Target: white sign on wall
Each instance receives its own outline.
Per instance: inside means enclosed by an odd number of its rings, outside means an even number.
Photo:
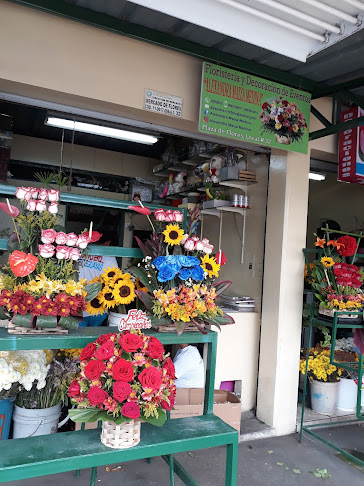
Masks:
[[[166,94],[155,91],[149,89],[145,89],[144,105],[144,109],[150,111],[162,114],[178,117],[182,117],[182,113],[183,99],[179,97]]]

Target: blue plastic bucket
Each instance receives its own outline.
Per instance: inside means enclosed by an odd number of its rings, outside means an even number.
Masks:
[[[0,440],[4,440],[8,439],[9,435],[10,428],[13,410],[14,398],[8,399],[0,400]]]

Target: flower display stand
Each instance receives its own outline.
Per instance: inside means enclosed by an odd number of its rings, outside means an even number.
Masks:
[[[315,316],[315,305],[316,299],[314,291],[309,322],[308,340],[306,341],[309,343],[312,335],[313,325],[318,324],[324,325],[332,329],[331,344],[330,363],[336,366],[358,374],[358,383],[362,383],[364,374],[363,371],[364,355],[359,355],[359,362],[335,362],[335,346],[338,329],[348,329],[348,324],[339,320],[342,314],[349,315],[357,318],[363,315],[363,312],[343,310],[335,312],[331,321]],[[317,428],[330,427],[336,426],[334,421],[310,425],[304,425],[304,418],[306,398],[307,382],[307,374],[309,354],[309,347],[307,347],[306,358],[306,372],[304,376],[304,382],[302,400],[302,409],[299,439],[300,443],[304,432],[331,447],[351,460],[363,467],[364,461],[351,454],[330,441],[325,439],[316,432]],[[337,421],[341,425],[359,423],[364,420],[364,414],[361,410],[361,399],[363,392],[360,386],[358,386],[356,405],[356,419],[343,420]],[[314,249],[303,249],[307,267],[309,269],[309,254],[320,255],[320,250]],[[353,324],[350,324],[350,328],[364,328],[364,323],[360,320]],[[311,275],[309,277],[311,281]]]

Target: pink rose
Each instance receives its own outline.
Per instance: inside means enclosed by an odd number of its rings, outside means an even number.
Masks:
[[[61,245],[65,245],[67,240],[67,234],[63,232],[58,232],[55,239],[56,244]]]
[[[36,209],[37,211],[42,212],[46,210],[47,208],[46,203],[44,201],[40,200],[40,201],[38,200],[36,204]]]
[[[165,213],[165,221],[168,222],[173,222],[175,221],[174,217],[173,212],[172,210],[166,210]]]
[[[163,209],[156,209],[154,212],[154,216],[156,220],[161,222],[165,221],[165,213]]]
[[[174,217],[174,221],[178,222],[182,222],[183,220],[183,215],[180,211],[176,210],[174,210],[173,213]]]
[[[40,188],[42,189],[39,189],[38,199],[43,201],[47,201],[48,197],[48,190],[44,188]]]
[[[91,241],[87,233],[84,233],[79,236],[76,243],[77,247],[81,249],[85,249]]]
[[[34,211],[36,210],[37,202],[36,200],[30,199],[28,201],[27,208],[25,208],[29,211]]]
[[[59,190],[51,189],[49,190],[48,191],[48,198],[49,202],[55,202],[59,201],[60,197],[60,192]]]
[[[58,208],[59,204],[57,202],[53,202],[49,205],[48,209],[49,213],[53,214],[57,214],[58,212]]]
[[[56,237],[57,233],[54,229],[48,229],[46,230],[42,230],[41,233],[41,239],[42,243],[46,244],[50,244],[54,242]]]
[[[81,253],[79,249],[75,248],[69,248],[68,254],[68,258],[73,260],[74,261],[78,261],[80,259],[81,255]]]
[[[66,245],[71,247],[76,245],[78,238],[78,236],[74,233],[69,233],[68,235],[67,233],[67,238]]]
[[[20,186],[22,187],[17,187],[17,189],[15,193],[15,197],[21,200],[23,200],[25,199],[25,195],[29,192],[27,187],[26,187]]]
[[[55,252],[54,246],[50,244],[46,244],[44,245],[39,245],[39,254],[44,258],[50,258],[54,256]]]
[[[56,258],[60,260],[67,259],[69,255],[69,248],[66,246],[57,246],[56,251]]]
[[[195,248],[195,243],[193,239],[188,237],[184,244],[184,246],[185,250],[189,251],[193,251]]]

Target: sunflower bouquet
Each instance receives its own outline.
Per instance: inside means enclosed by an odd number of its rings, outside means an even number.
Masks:
[[[89,314],[94,315],[103,314],[110,311],[122,314],[126,314],[126,308],[125,306],[133,302],[137,296],[135,292],[135,284],[130,274],[126,272],[124,274],[118,267],[109,267],[99,276],[94,278],[90,283],[99,283],[101,289],[99,293],[91,300],[87,304],[86,310]]]
[[[222,251],[213,256],[213,247],[207,239],[200,240],[196,235],[190,233],[186,234],[182,226],[183,216],[181,212],[177,211],[159,209],[154,211],[154,223],[150,217],[152,213],[147,207],[132,206],[128,208],[148,216],[153,230],[152,238],[144,243],[137,239],[139,245],[144,255],[143,261],[129,270],[144,288],[134,289],[147,311],[153,327],[165,326],[173,324],[180,335],[188,324],[203,332],[204,324],[217,326],[234,323],[233,319],[226,315],[216,304],[216,297],[231,285],[231,281],[215,282],[219,274],[221,266],[226,263],[226,258]]]
[[[364,298],[363,289],[364,273],[358,266],[354,265],[358,242],[356,238],[347,234],[336,239],[317,238],[315,246],[322,249],[322,257],[318,260],[314,261],[314,266],[310,267],[310,280],[316,296],[319,300],[321,309],[357,311],[362,310],[364,306]],[[350,263],[345,260],[351,256]]]

